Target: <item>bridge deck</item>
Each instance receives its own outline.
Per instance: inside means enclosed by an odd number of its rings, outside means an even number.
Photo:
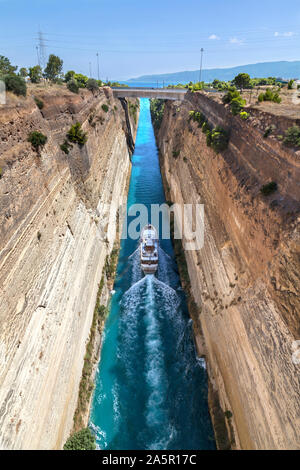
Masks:
[[[147,88],[141,88],[137,87],[133,88],[125,88],[115,87],[113,89],[113,93],[116,98],[151,98],[181,101],[184,100],[185,96],[187,92],[187,89],[181,89]]]

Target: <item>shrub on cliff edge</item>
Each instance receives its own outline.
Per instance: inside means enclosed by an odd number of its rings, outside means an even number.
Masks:
[[[286,131],[284,140],[284,144],[289,147],[296,147],[296,148],[300,147],[300,127],[298,126],[294,126],[292,127],[291,127]]]
[[[77,143],[81,148],[88,140],[87,135],[81,128],[81,125],[78,121],[76,124],[72,125],[67,135],[68,140],[73,143]]]
[[[212,130],[210,135],[211,145],[211,146],[217,154],[218,153],[227,149],[229,140],[229,134],[226,130],[219,126],[218,126]]]
[[[85,428],[69,437],[65,444],[64,445],[63,449],[66,450],[95,450],[96,448],[96,442],[95,437],[92,433],[89,428]]]
[[[33,148],[38,152],[40,151],[41,147],[43,147],[46,143],[47,141],[47,137],[38,131],[34,131],[30,133],[28,137],[28,142],[30,142]]]
[[[87,80],[86,87],[89,91],[93,92],[99,89],[99,86],[97,80],[91,78]]]
[[[74,79],[72,79],[67,82],[67,88],[72,92],[78,94],[79,90],[79,86],[76,80]]]
[[[261,193],[265,196],[267,196],[277,191],[278,187],[277,183],[275,182],[271,182],[265,185],[261,188]]]
[[[4,79],[7,91],[11,91],[13,93],[18,96],[26,96],[27,90],[27,88],[25,80],[21,77],[16,75],[11,74],[5,76]]]

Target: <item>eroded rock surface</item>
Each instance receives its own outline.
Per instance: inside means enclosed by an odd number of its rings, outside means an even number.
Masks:
[[[126,187],[130,169],[130,158],[126,136],[127,132],[124,112],[119,101],[114,99],[108,87],[94,94],[86,90],[77,95],[66,90],[58,92],[38,90],[38,96],[45,104],[41,112],[32,98],[25,99],[17,106],[13,104],[0,109],[0,165],[2,172],[0,183],[0,280],[1,301],[0,306],[0,447],[6,449],[57,449],[62,447],[72,427],[87,340],[89,335],[97,292],[106,255],[111,251],[116,235],[116,211],[119,203],[126,199]],[[88,143],[81,149],[76,143],[67,155],[60,148],[71,125],[78,121],[88,136]],[[27,140],[29,132],[36,130],[48,136],[48,140],[39,157]],[[132,122],[132,130],[135,135],[136,125]],[[103,103],[108,106],[108,113],[102,107]],[[110,211],[105,204],[114,204]]]
[[[202,250],[185,252],[194,296],[201,311],[200,320],[205,340],[209,375],[213,388],[218,391],[221,407],[227,418],[229,431],[234,438],[233,447],[248,449],[299,449],[300,421],[300,409],[299,366],[292,362],[293,342],[300,339],[299,325],[299,281],[300,263],[299,234],[300,166],[299,156],[274,139],[263,137],[263,127],[259,128],[259,119],[264,122],[267,116],[255,109],[255,115],[246,121],[232,115],[225,106],[205,93],[189,93],[183,104],[167,102],[161,127],[157,134],[162,170],[170,201],[178,203],[201,203],[205,205],[205,244]],[[228,149],[218,155],[206,145],[206,137],[196,123],[189,119],[190,110],[202,112],[213,127],[219,125],[230,131],[230,141]],[[271,180],[277,182],[279,191],[267,197],[261,195],[260,188]],[[273,120],[279,129],[283,128],[282,118],[274,116]]]

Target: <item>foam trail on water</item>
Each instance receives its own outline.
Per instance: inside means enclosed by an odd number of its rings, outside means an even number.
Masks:
[[[168,424],[168,414],[165,402],[166,392],[168,385],[164,364],[164,353],[162,345],[160,325],[157,316],[157,307],[155,301],[155,280],[154,276],[146,276],[147,290],[147,312],[144,318],[146,333],[145,339],[146,359],[146,365],[145,369],[146,381],[149,390],[149,394],[146,407],[146,421],[152,435],[153,442],[149,442],[149,449],[163,448],[163,436],[165,436],[165,431],[164,427]]]
[[[143,275],[140,264],[140,251],[139,246],[132,254],[128,259],[131,270],[131,277],[130,275],[131,280],[131,284],[133,285],[140,280],[143,276]]]

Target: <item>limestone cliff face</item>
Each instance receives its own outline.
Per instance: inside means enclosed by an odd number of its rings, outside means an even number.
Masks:
[[[85,90],[78,96],[67,91],[55,92],[39,91],[38,96],[44,103],[43,110],[39,110],[31,97],[17,105],[2,107],[0,111],[0,165],[2,172],[0,183],[0,288],[1,292],[0,311],[0,447],[6,449],[61,449],[72,428],[87,339],[89,335],[98,286],[106,256],[111,250],[116,236],[116,211],[118,204],[126,198],[126,185],[130,170],[130,158],[127,142],[128,131],[124,111],[109,89],[103,89],[94,94]],[[81,149],[76,144],[67,156],[60,148],[71,125],[77,121],[82,123],[83,130],[88,133],[88,143]],[[28,133],[37,129],[49,138],[39,157],[27,141]],[[116,206],[109,211],[105,205],[112,203]],[[132,122],[132,134],[136,133],[136,124]],[[108,106],[108,113],[102,108],[103,103]]]
[[[256,111],[254,117],[245,122],[239,116],[235,117],[217,100],[203,93],[189,94],[183,104],[167,102],[162,125],[157,136],[163,173],[170,200],[179,203],[203,203],[205,207],[205,242],[203,250],[185,252],[194,296],[201,310],[200,319],[206,346],[209,374],[213,389],[218,391],[221,406],[228,419],[228,428],[235,441],[234,447],[246,449],[293,449],[299,446],[300,421],[299,386],[299,367],[292,362],[293,341],[299,339],[299,274],[300,270],[299,227],[300,170],[299,155],[285,148],[273,138],[264,139],[261,126],[266,118]],[[220,125],[230,131],[230,142],[227,150],[218,155],[206,145],[206,138],[196,123],[188,119],[190,110],[201,111],[213,126]],[[260,192],[261,186],[271,181],[277,181],[279,189],[275,194],[265,197]],[[267,116],[268,120],[276,124],[276,116]],[[285,125],[280,121],[279,129]]]

